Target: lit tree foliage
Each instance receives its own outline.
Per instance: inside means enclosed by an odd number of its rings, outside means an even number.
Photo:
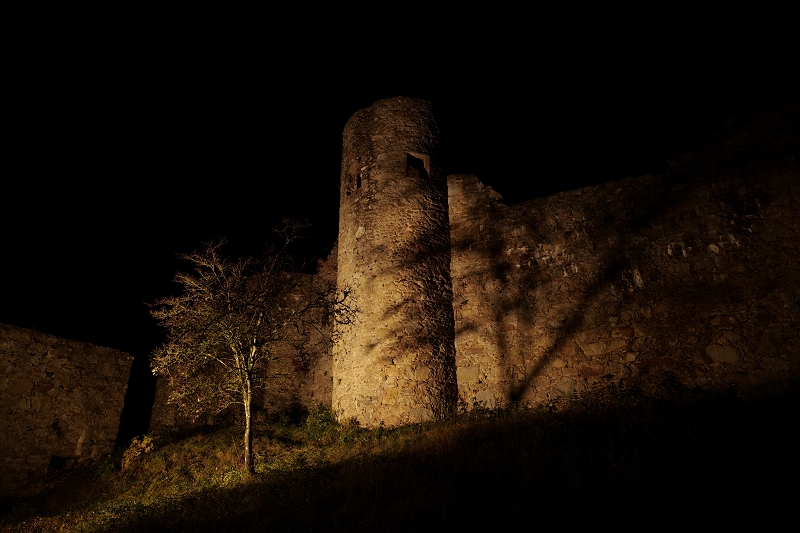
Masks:
[[[329,338],[322,327],[332,319],[346,323],[353,312],[347,307],[348,291],[336,291],[335,285],[318,277],[300,273],[287,248],[308,224],[285,220],[282,227],[276,231],[281,239],[280,244],[271,248],[262,259],[246,258],[232,260],[220,255],[224,240],[204,245],[201,249],[180,257],[194,264],[194,272],[179,272],[174,279],[184,288],[181,295],[164,298],[154,303],[151,313],[167,331],[167,342],[151,354],[151,367],[154,374],[168,379],[171,391],[169,402],[175,404],[183,415],[195,419],[203,413],[218,413],[234,404],[242,405],[245,425],[245,467],[248,473],[254,473],[251,417],[256,390],[282,386],[283,380],[298,364],[286,364],[287,357],[302,360],[315,354]]]

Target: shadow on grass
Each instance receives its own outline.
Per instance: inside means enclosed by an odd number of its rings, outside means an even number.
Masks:
[[[208,490],[147,507],[136,505],[119,509],[108,531],[359,531],[460,530],[517,531],[547,527],[565,529],[609,524],[624,529],[658,528],[664,525],[741,524],[744,519],[763,524],[788,519],[799,495],[795,481],[800,471],[796,417],[800,388],[787,391],[744,401],[727,391],[701,393],[675,388],[669,398],[654,399],[633,393],[615,405],[595,396],[562,413],[496,411],[452,421],[416,427],[417,437],[390,453],[370,454],[335,465],[262,475],[257,481],[228,490]]]

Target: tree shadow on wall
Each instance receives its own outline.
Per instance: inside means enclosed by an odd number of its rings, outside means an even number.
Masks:
[[[597,381],[636,383],[655,374],[673,373],[686,385],[707,385],[717,380],[746,384],[741,368],[725,370],[725,366],[750,354],[778,356],[774,345],[798,336],[790,313],[781,312],[780,291],[799,289],[782,287],[766,267],[786,259],[786,251],[778,253],[778,261],[760,255],[762,273],[749,259],[764,250],[765,238],[753,222],[761,219],[779,197],[781,186],[797,187],[786,175],[797,172],[789,153],[797,148],[790,143],[771,153],[761,142],[707,149],[681,160],[671,174],[659,176],[641,188],[641,179],[591,188],[599,193],[595,202],[576,195],[574,205],[563,199],[562,206],[579,214],[549,212],[545,202],[536,201],[509,208],[498,206],[472,211],[491,229],[482,234],[459,232],[452,245],[454,255],[470,253],[469,268],[454,284],[484,282],[492,325],[458,320],[460,302],[455,302],[459,336],[472,331],[491,338],[497,353],[497,372],[510,382],[507,399],[514,403],[535,397],[532,389],[546,387],[546,374],[557,375],[562,389],[550,384],[547,398],[577,392]],[[538,358],[528,359],[535,338],[521,339],[520,332],[535,330],[552,338]],[[530,250],[552,248],[556,239],[563,254],[549,263],[530,258]],[[782,265],[785,279],[799,279],[797,258]],[[512,226],[532,228],[537,232],[511,237]],[[711,351],[722,360],[711,360],[705,348],[716,344],[725,348]],[[763,348],[765,334],[778,338],[772,347]],[[748,323],[748,338],[735,331],[741,322]],[[533,299],[551,295],[543,310]],[[751,382],[777,377],[766,372]],[[553,363],[565,364],[568,368],[553,372]],[[598,338],[586,340],[586,330],[594,331]],[[614,345],[616,353],[608,356],[603,350]],[[550,229],[541,231],[549,216]],[[521,242],[528,251],[519,252]],[[561,268],[563,276],[552,275]]]
[[[377,325],[386,326],[375,330],[381,336],[369,346],[364,355],[369,358],[379,357],[388,358],[388,354],[394,354],[391,361],[384,361],[385,366],[394,365],[412,371],[416,368],[429,367],[436,373],[427,387],[433,402],[429,407],[438,416],[443,416],[455,407],[457,399],[457,389],[454,360],[454,331],[451,306],[442,308],[441,302],[452,302],[452,287],[447,278],[449,263],[449,225],[439,228],[415,227],[403,235],[399,243],[377,247],[372,253],[377,259],[368,268],[370,275],[379,280],[388,279],[395,287],[380,287],[384,298],[397,294],[403,295],[383,309]],[[430,206],[422,205],[422,218],[436,220],[438,213],[424,213]],[[425,194],[443,195],[433,188]],[[398,235],[405,231],[402,223],[397,230]],[[373,294],[362,294],[360,298],[371,298]],[[356,308],[361,305],[355,301]]]

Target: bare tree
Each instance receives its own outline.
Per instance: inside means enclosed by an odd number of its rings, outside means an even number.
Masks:
[[[348,321],[351,314],[347,307],[348,291],[337,291],[333,282],[301,273],[286,248],[299,237],[308,224],[285,220],[277,231],[281,243],[270,248],[261,260],[250,257],[232,260],[220,255],[225,240],[205,244],[201,249],[179,257],[193,263],[194,272],[179,272],[174,279],[184,288],[181,295],[164,298],[153,304],[151,313],[167,331],[167,342],[151,354],[151,368],[154,374],[168,378],[171,391],[169,402],[176,404],[182,414],[194,419],[204,413],[218,413],[234,404],[242,405],[245,425],[244,442],[246,472],[253,475],[252,417],[254,394],[257,390],[279,385],[295,365],[279,364],[288,357],[304,358],[315,352],[330,336],[323,333],[323,325],[330,320]]]

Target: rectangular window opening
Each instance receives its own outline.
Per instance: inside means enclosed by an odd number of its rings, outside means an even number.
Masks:
[[[411,178],[422,179],[428,179],[429,177],[424,160],[407,153],[407,161],[406,176]]]

